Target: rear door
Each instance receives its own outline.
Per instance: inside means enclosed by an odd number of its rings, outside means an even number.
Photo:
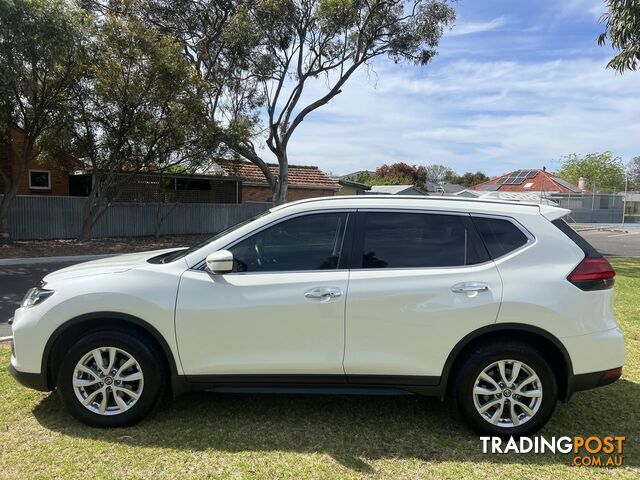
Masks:
[[[496,321],[502,294],[501,279],[474,227],[469,215],[462,213],[435,213],[420,211],[385,211],[360,210],[357,217],[346,311],[346,344],[344,364],[345,372],[354,381],[358,381],[360,375],[382,375],[390,378],[377,380],[398,383],[430,384],[438,382],[446,359],[454,346],[469,332]],[[402,376],[425,376],[421,379],[401,379]]]

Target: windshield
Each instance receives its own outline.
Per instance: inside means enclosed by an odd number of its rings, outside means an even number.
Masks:
[[[162,263],[169,263],[184,257],[194,252],[210,243],[235,230],[240,228],[245,225],[252,222],[257,219],[270,213],[270,209],[257,215],[232,226],[201,242],[187,249],[180,250],[165,257],[162,261]]]

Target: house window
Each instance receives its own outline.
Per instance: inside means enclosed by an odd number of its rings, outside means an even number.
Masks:
[[[29,170],[29,189],[50,190],[51,188],[51,175],[50,171],[46,170]]]

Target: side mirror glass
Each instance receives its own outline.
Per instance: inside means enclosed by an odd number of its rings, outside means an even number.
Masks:
[[[216,252],[209,254],[206,259],[206,268],[210,273],[219,274],[230,273],[233,269],[233,256],[231,252],[227,250],[221,250]]]

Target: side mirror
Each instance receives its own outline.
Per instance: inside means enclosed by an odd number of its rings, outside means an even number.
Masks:
[[[219,251],[209,254],[206,259],[206,268],[210,273],[219,274],[230,273],[233,269],[233,256],[231,252],[227,250],[219,250]]]

